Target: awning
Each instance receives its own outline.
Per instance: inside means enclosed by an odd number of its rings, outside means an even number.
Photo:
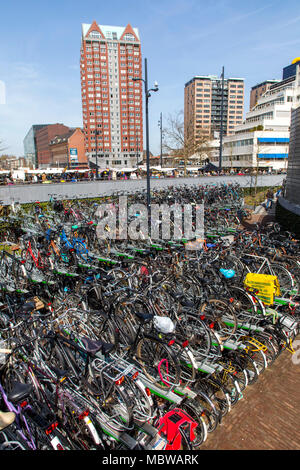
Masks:
[[[286,159],[288,158],[288,154],[258,154],[258,158],[261,159],[267,159],[265,160],[274,159]]]
[[[267,138],[263,137],[265,138],[258,138],[258,142],[261,143],[289,143],[290,141],[290,139],[288,138]]]

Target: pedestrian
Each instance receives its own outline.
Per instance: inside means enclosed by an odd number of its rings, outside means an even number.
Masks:
[[[274,193],[272,189],[269,189],[266,194],[266,195],[267,200],[266,209],[271,209],[273,204],[274,194]]]

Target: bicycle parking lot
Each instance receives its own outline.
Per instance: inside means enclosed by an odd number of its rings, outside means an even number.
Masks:
[[[16,422],[0,433],[0,446],[13,449],[103,449],[164,450],[220,448],[253,448],[257,443],[252,433],[249,439],[245,429],[255,427],[253,405],[267,418],[261,427],[270,430],[271,449],[283,445],[272,423],[272,413],[278,416],[278,407],[270,405],[272,399],[282,397],[280,404],[296,416],[299,410],[293,385],[296,381],[296,367],[289,352],[299,332],[300,311],[298,302],[300,276],[299,241],[275,223],[251,232],[241,228],[241,222],[250,215],[243,209],[243,192],[239,184],[222,184],[216,185],[184,185],[173,188],[157,188],[152,191],[152,204],[180,207],[180,220],[196,226],[198,208],[204,208],[203,240],[185,239],[185,230],[180,237],[149,239],[141,215],[147,198],[142,191],[127,195],[127,236],[114,223],[113,215],[120,209],[119,192],[96,201],[53,201],[44,206],[37,202],[28,208],[13,204],[2,218],[0,264],[1,281],[0,332],[0,388],[2,408],[16,413]],[[172,236],[179,228],[176,216],[169,213],[169,228]],[[152,219],[152,228],[163,228],[166,217]],[[298,445],[296,436],[290,440],[291,449]],[[187,205],[194,216],[185,219]],[[100,209],[104,203],[107,220]],[[138,232],[139,238],[127,237]],[[261,445],[267,445],[266,435]]]

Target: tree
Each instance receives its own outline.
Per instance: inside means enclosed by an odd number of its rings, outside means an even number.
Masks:
[[[186,177],[187,169],[187,163],[198,157],[202,160],[210,155],[211,150],[208,137],[202,134],[200,130],[196,137],[194,125],[191,121],[188,122],[184,120],[184,115],[183,111],[179,111],[174,116],[170,115],[167,120],[167,127],[163,130],[164,136],[164,150],[172,155],[175,160],[182,161],[184,162],[184,174]]]
[[[0,152],[6,149],[7,148],[3,147],[3,141],[0,140]]]

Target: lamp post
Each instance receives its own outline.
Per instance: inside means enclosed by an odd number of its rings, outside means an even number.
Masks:
[[[136,136],[136,142],[137,156],[136,154],[137,162],[137,168],[138,170],[139,162],[139,139],[137,135]]]
[[[160,122],[159,120],[158,125],[160,129],[160,163],[161,169],[163,166],[163,153],[162,149],[163,135],[162,116],[162,112],[160,115]]]
[[[97,138],[98,134],[98,130],[96,128],[95,132],[96,140],[96,179],[97,181],[99,176],[98,167],[98,142]]]
[[[150,183],[150,160],[149,137],[149,99],[151,96],[151,91],[156,92],[159,90],[157,81],[154,84],[154,88],[148,90],[148,75],[147,64],[147,60],[145,57],[145,79],[141,78],[132,78],[133,81],[144,81],[145,103],[146,127],[146,154],[147,176],[147,198],[148,220],[148,228],[149,234],[151,229],[151,204]]]

